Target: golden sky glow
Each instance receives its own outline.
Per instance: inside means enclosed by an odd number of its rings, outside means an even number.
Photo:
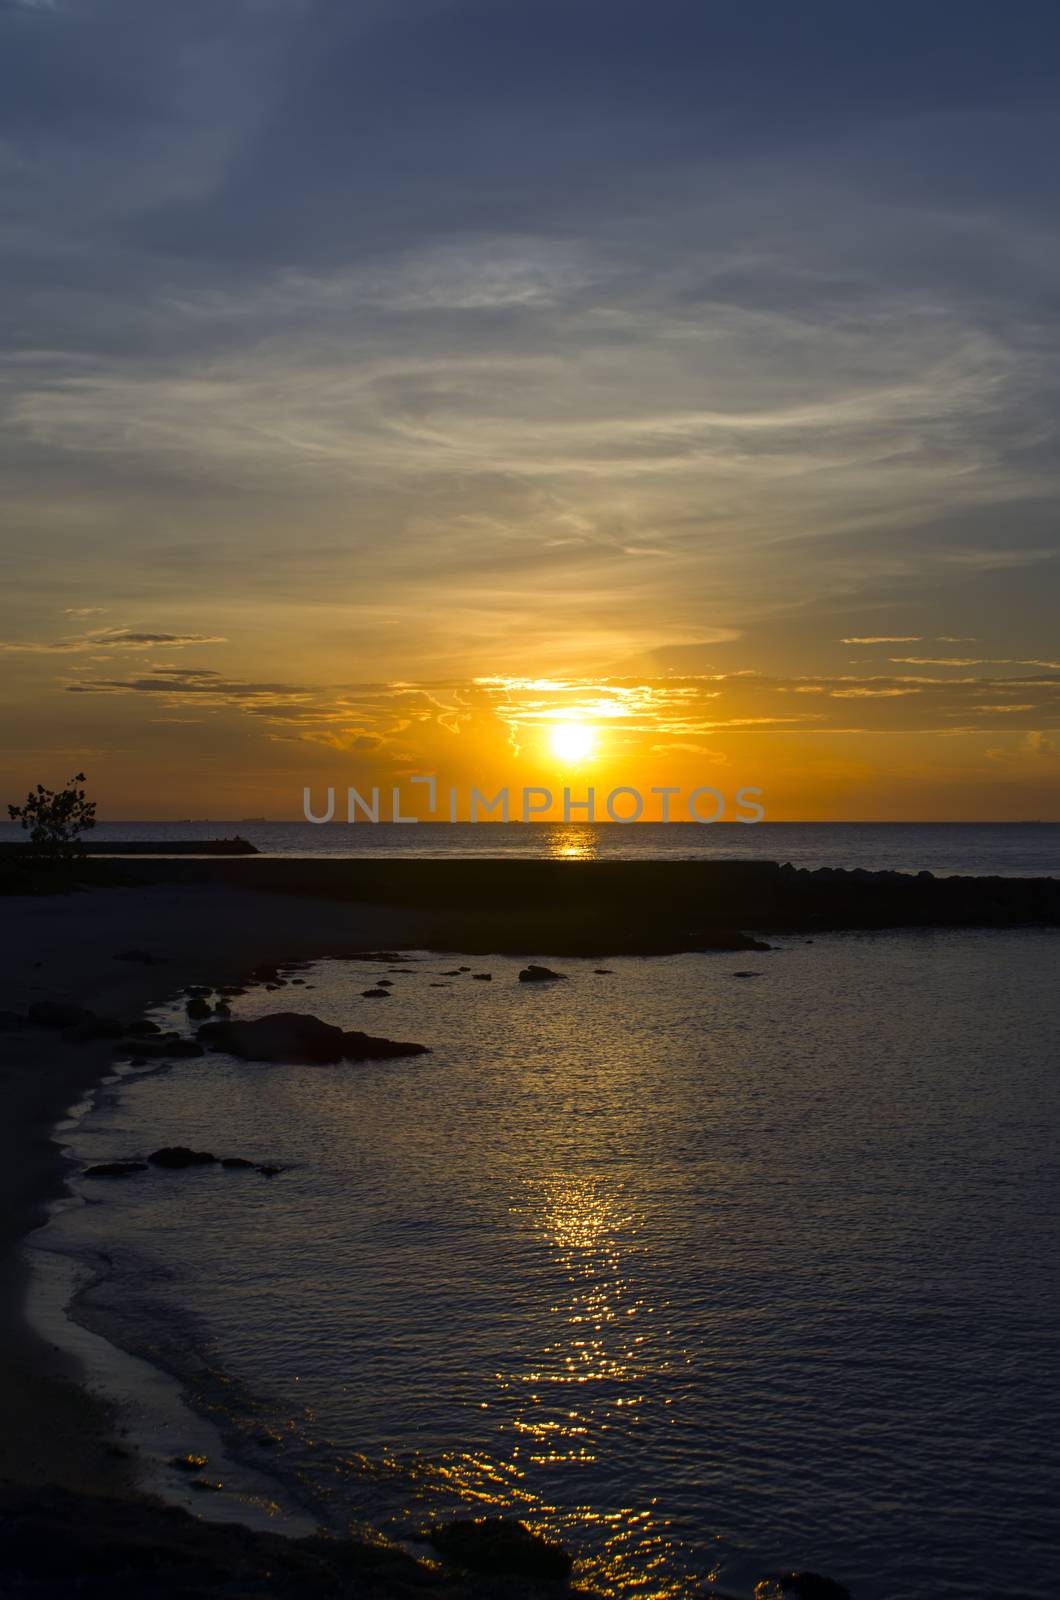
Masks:
[[[998,80],[983,103],[905,70],[906,47],[877,54],[897,77],[894,95],[853,33],[823,76],[817,44],[728,17],[731,74],[701,7],[626,13],[582,37],[565,16],[547,52],[552,76],[510,7],[416,0],[331,8],[279,3],[218,8],[207,35],[195,9],[123,6],[121,52],[86,0],[0,6],[11,121],[0,155],[11,227],[0,270],[8,350],[0,375],[0,472],[5,508],[0,564],[0,799],[84,769],[103,816],[299,817],[304,784],[387,784],[422,771],[454,784],[542,784],[580,770],[547,729],[592,728],[594,783],[761,786],[767,818],[1060,818],[1060,543],[1057,539],[1056,275],[1055,98],[1033,75],[1042,50],[1011,71],[986,51]],[[891,12],[876,7],[857,26],[888,32]],[[974,27],[963,15],[945,59]],[[602,36],[615,57],[600,76]]]

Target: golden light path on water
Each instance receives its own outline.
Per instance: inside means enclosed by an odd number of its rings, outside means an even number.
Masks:
[[[527,1180],[525,1194],[512,1202],[511,1215],[546,1238],[563,1281],[563,1292],[548,1306],[553,1333],[536,1360],[497,1372],[494,1404],[504,1411],[497,1442],[510,1441],[507,1453],[456,1452],[431,1460],[420,1458],[418,1470],[432,1487],[486,1513],[516,1515],[548,1536],[582,1535],[588,1527],[597,1529],[596,1552],[585,1578],[596,1592],[617,1596],[635,1591],[644,1600],[670,1600],[688,1594],[688,1582],[676,1562],[669,1520],[650,1505],[601,1508],[587,1497],[582,1503],[566,1493],[561,1504],[530,1487],[530,1475],[576,1473],[597,1463],[607,1435],[619,1427],[635,1434],[639,1409],[650,1404],[672,1406],[674,1397],[659,1398],[659,1377],[687,1364],[683,1354],[669,1350],[664,1305],[650,1302],[639,1289],[628,1266],[641,1250],[642,1219],[635,1205],[603,1179],[585,1175],[556,1174],[544,1180]],[[644,1381],[650,1374],[656,1397],[653,1402]]]
[[[550,859],[584,860],[598,859],[599,854],[597,832],[583,824],[579,826],[556,825],[549,828],[546,843],[547,852]]]

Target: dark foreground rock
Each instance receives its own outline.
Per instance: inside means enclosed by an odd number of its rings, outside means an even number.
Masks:
[[[4,1593],[39,1600],[177,1600],[263,1595],[282,1598],[405,1595],[442,1585],[411,1559],[395,1551],[317,1537],[293,1540],[232,1525],[203,1523],[181,1510],[144,1501],[82,1496],[54,1487],[38,1490],[0,1485],[0,1567]]]
[[[55,1487],[37,1489],[0,1482],[0,1592],[26,1600],[216,1600],[248,1600],[251,1596],[282,1600],[402,1600],[438,1595],[439,1600],[513,1600],[534,1591],[527,1580],[455,1578],[442,1575],[393,1547],[317,1536],[293,1539],[232,1524],[203,1522],[182,1510],[145,1500],[85,1496]]]
[[[558,973],[546,967],[535,964],[530,964],[518,973],[519,982],[527,983],[561,981],[565,980],[567,975]]]
[[[318,1064],[331,1064],[343,1060],[364,1060],[387,1059],[427,1053],[428,1047],[418,1043],[395,1041],[355,1031],[347,1031],[306,1013],[281,1012],[250,1020],[218,1020],[203,1024],[198,1031],[198,1040],[211,1048],[251,1061]]]
[[[564,1579],[573,1568],[573,1560],[560,1544],[533,1532],[522,1522],[504,1518],[496,1518],[460,1519],[434,1526],[430,1531],[430,1541],[447,1562],[483,1573],[516,1575],[533,1579]]]
[[[756,1585],[754,1592],[755,1600],[850,1600],[848,1589],[834,1580],[816,1573],[792,1571],[788,1573],[772,1575]]]
[[[84,1176],[96,1178],[115,1177],[125,1177],[148,1171],[148,1167],[146,1163],[135,1161],[117,1161],[93,1165],[85,1170]]]

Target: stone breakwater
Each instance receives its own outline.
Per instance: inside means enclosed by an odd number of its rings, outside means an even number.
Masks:
[[[805,869],[759,861],[648,861],[584,862],[480,859],[307,859],[258,857],[247,859],[152,860],[106,866],[128,884],[206,884],[392,908],[410,919],[413,943],[437,949],[507,952],[549,951],[555,955],[653,954],[692,949],[740,950],[756,947],[747,930],[760,934],[891,928],[1060,926],[1060,878],[949,877],[858,869]],[[81,869],[89,883],[98,864],[88,861]]]

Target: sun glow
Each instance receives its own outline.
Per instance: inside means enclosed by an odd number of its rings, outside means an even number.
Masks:
[[[596,729],[589,725],[579,722],[557,723],[551,727],[549,736],[552,751],[561,761],[573,763],[589,759],[594,753],[596,741]]]

